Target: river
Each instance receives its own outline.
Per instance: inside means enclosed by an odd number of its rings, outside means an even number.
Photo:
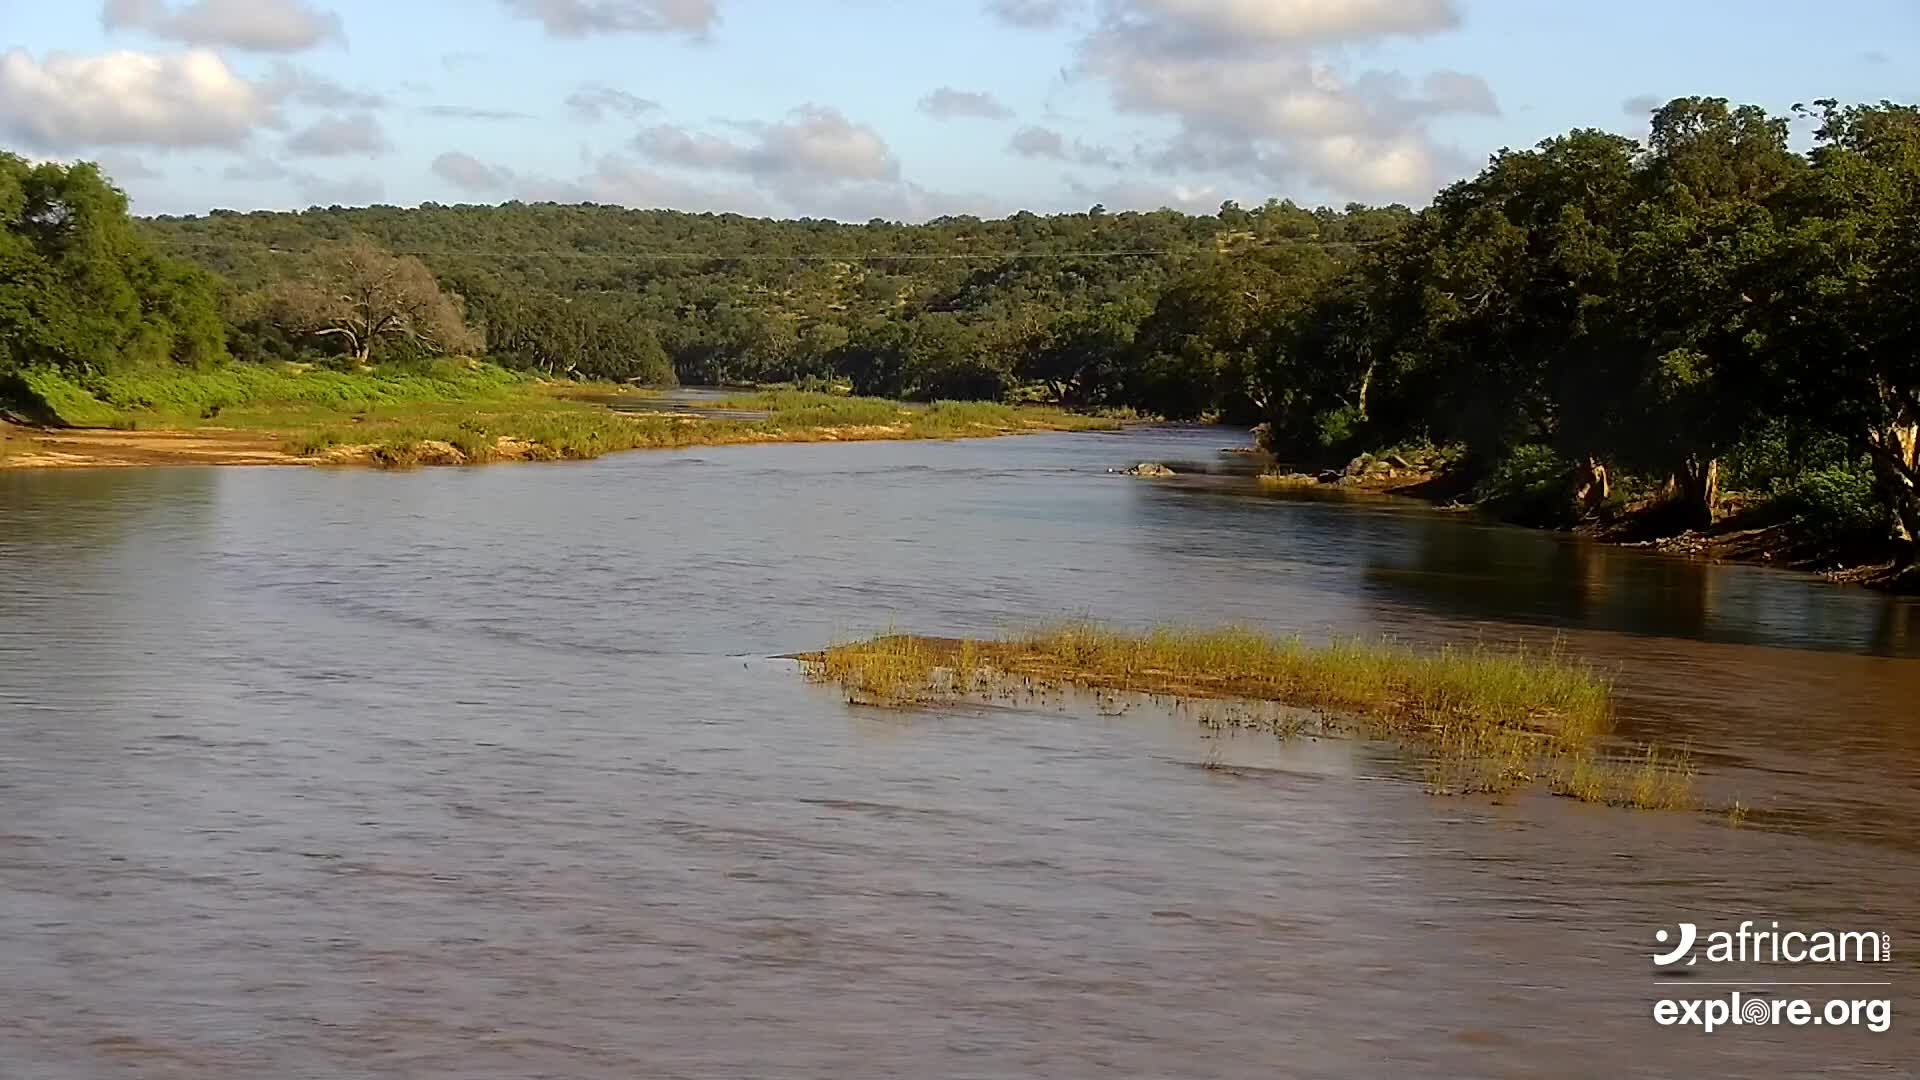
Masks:
[[[1654,1077],[1920,1074],[1920,605],[1760,567],[1710,565],[1486,523],[1390,499],[1306,498],[1262,491],[1220,450],[1244,432],[1161,428],[952,442],[769,445],[622,454],[593,462],[388,472],[283,467],[0,472],[0,1075],[10,1080],[110,1077]],[[980,635],[1059,615],[1377,634],[1417,641],[1556,642],[1617,672],[1624,732],[1693,746],[1705,798],[1753,808],[1743,826],[1717,814],[1631,812],[1530,795],[1498,801],[1428,796],[1409,761],[1375,743],[1203,739],[1195,726],[1155,712],[971,705],[910,714],[854,706],[776,657],[876,629]],[[1892,1029],[1660,1026],[1650,1010],[1689,981],[1655,975],[1654,929],[1743,920],[1889,933]],[[1162,460],[1183,475],[1156,482],[1107,471]]]

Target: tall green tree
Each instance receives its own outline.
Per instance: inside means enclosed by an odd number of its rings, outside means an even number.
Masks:
[[[219,313],[219,281],[203,269],[159,255],[133,225],[125,195],[106,181],[94,164],[30,164],[14,154],[0,155],[0,365],[17,368],[47,365],[75,372],[104,372],[165,363],[205,367],[225,360],[224,326]]]

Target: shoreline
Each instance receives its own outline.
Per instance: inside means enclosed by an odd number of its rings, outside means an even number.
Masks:
[[[1113,421],[1110,427],[1067,425],[1026,417],[1013,424],[976,423],[957,430],[919,431],[910,424],[809,425],[783,429],[745,428],[690,416],[661,413],[621,413],[631,419],[673,420],[676,437],[666,442],[614,448],[588,455],[567,453],[528,439],[502,434],[476,454],[439,439],[421,439],[397,452],[386,443],[347,443],[304,454],[289,449],[287,433],[220,427],[139,430],[39,427],[0,420],[0,470],[39,470],[97,468],[268,466],[403,468],[426,466],[469,466],[510,462],[586,460],[626,451],[772,443],[856,442],[983,438],[1055,432],[1122,429],[1125,422]]]
[[[1861,586],[1891,595],[1920,595],[1920,569],[1904,566],[1883,552],[1836,551],[1811,545],[1783,522],[1758,523],[1743,513],[1734,513],[1706,529],[1690,528],[1676,532],[1658,529],[1659,506],[1642,507],[1615,521],[1589,521],[1569,526],[1533,525],[1504,519],[1462,499],[1465,492],[1443,475],[1422,469],[1387,469],[1383,471],[1338,474],[1340,479],[1329,481],[1308,473],[1282,473],[1265,482],[1277,489],[1342,491],[1411,499],[1443,511],[1480,515],[1483,519],[1505,525],[1573,536],[1615,547],[1641,550],[1696,562],[1763,567],[1811,576],[1836,585]]]

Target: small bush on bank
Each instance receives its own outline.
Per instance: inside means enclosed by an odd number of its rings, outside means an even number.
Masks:
[[[1476,500],[1508,520],[1539,525],[1564,523],[1571,514],[1571,475],[1569,466],[1551,447],[1535,444],[1516,446],[1496,463],[1475,489]]]
[[[1891,527],[1885,505],[1878,498],[1874,476],[1864,460],[1809,470],[1777,483],[1774,501],[1809,538],[1827,542],[1885,537]]]

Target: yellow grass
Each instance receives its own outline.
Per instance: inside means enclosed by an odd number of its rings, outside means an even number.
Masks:
[[[1611,683],[1602,673],[1557,653],[1482,647],[1419,649],[1387,640],[1336,639],[1322,645],[1239,627],[1208,629],[1165,627],[1135,634],[1087,622],[1069,622],[984,642],[888,634],[801,657],[810,679],[840,684],[853,701],[886,706],[915,706],[964,697],[1044,696],[1067,687],[1170,696],[1205,726],[1257,727],[1288,737],[1303,727],[1298,709],[1314,710],[1321,729],[1398,741],[1424,757],[1432,790],[1443,793],[1502,792],[1544,780],[1553,792],[1585,801],[1650,808],[1690,807],[1693,771],[1687,756],[1651,747],[1625,763],[1603,753],[1612,722]]]

